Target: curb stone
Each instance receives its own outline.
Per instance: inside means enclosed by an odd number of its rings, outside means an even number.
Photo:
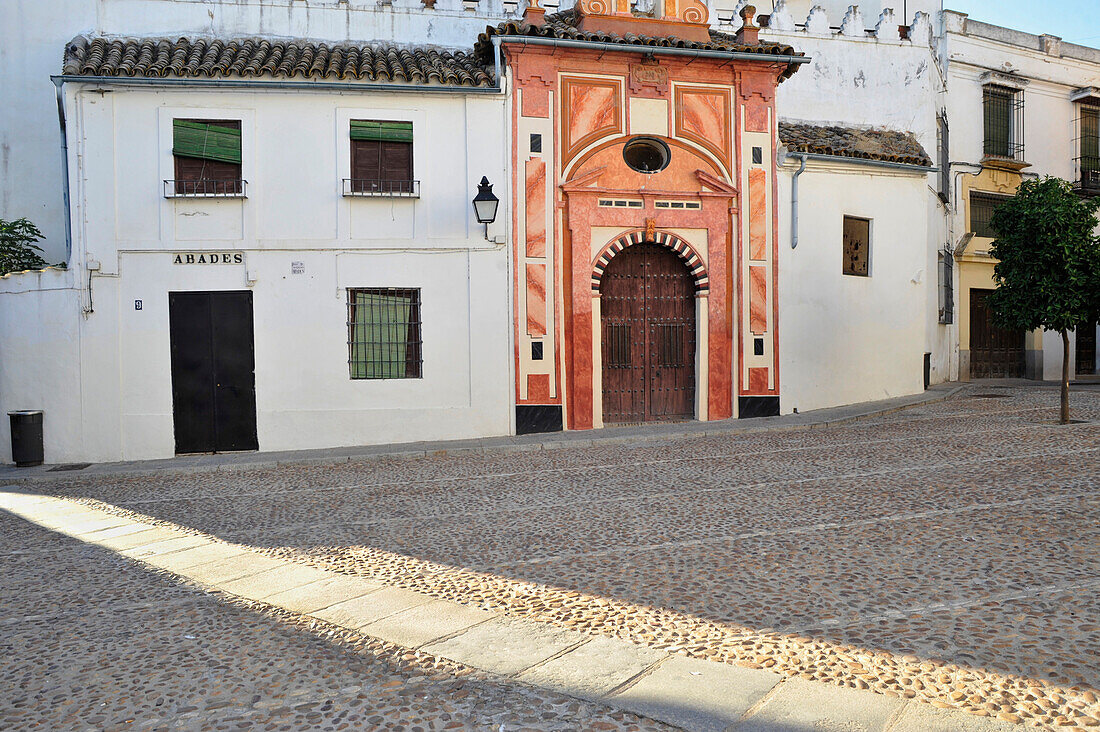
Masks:
[[[864,405],[847,405],[764,419],[792,421],[784,424],[766,423],[753,424],[735,419],[712,422],[691,422],[679,424],[548,433],[550,437],[536,435],[493,437],[428,443],[423,447],[413,447],[424,443],[365,446],[361,448],[329,448],[290,452],[307,454],[291,457],[285,452],[207,455],[192,464],[180,464],[190,458],[171,458],[143,461],[93,464],[83,471],[50,473],[51,465],[32,468],[17,468],[9,464],[0,465],[0,487],[66,481],[108,476],[122,478],[146,475],[155,472],[164,475],[188,475],[225,472],[230,473],[273,467],[362,464],[383,460],[408,460],[434,456],[530,452],[609,445],[635,444],[693,437],[709,437],[829,428],[947,401],[974,387],[971,383],[946,382],[921,393],[867,404],[883,404],[863,412],[831,418],[827,414],[847,411]],[[339,454],[342,450],[364,449],[363,453]],[[632,430],[628,435],[618,430]],[[561,435],[579,435],[566,438]]]

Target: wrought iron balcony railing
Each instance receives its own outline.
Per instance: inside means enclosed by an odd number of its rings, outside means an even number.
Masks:
[[[1077,159],[1075,185],[1075,190],[1092,195],[1100,194],[1100,156],[1082,156]]]
[[[247,181],[238,179],[222,180],[205,179],[195,180],[175,180],[169,179],[163,181],[165,198],[246,198]]]
[[[349,197],[389,197],[420,198],[420,180],[399,180],[361,179],[345,178],[343,182],[343,195]]]

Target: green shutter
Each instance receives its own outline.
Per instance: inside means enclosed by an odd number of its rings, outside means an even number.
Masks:
[[[402,142],[413,142],[413,127],[412,122],[379,121],[351,120],[350,127],[350,138],[354,140],[372,140]]]
[[[195,121],[177,119],[173,121],[173,153],[177,155],[229,163],[241,164],[241,130]]]

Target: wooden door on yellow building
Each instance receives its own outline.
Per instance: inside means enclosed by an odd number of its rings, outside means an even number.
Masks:
[[[993,314],[988,302],[992,290],[970,289],[970,373],[972,378],[1022,378],[1025,374],[1025,332],[1020,330],[1003,329],[993,323]]]

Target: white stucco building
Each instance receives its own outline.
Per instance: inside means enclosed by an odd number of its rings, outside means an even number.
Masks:
[[[992,326],[983,298],[991,290],[994,262],[988,254],[993,235],[987,222],[996,203],[1011,195],[1024,177],[1052,175],[1074,182],[1084,196],[1100,192],[1100,50],[1064,42],[1057,37],[1012,30],[974,21],[961,13],[945,11],[939,49],[948,72],[947,119],[967,123],[951,125],[950,148],[952,194],[948,238],[958,265],[958,318],[959,372],[961,377],[1012,376],[1051,380],[1061,379],[1063,342],[1057,332],[1012,333]],[[1097,374],[1096,324],[1082,324],[1071,338],[1071,377]]]
[[[506,186],[502,96],[487,77],[471,78],[461,60],[448,55],[439,65],[454,77],[385,86],[355,80],[289,81],[281,76],[226,84],[196,76],[162,81],[81,74],[81,64],[105,63],[123,44],[90,46],[79,40],[70,49],[62,90],[68,135],[73,235],[69,269],[2,279],[5,344],[0,386],[5,408],[43,408],[50,461],[138,459],[207,450],[256,449],[271,450],[497,434],[509,432],[508,371],[508,267],[503,226],[477,224],[470,202],[483,175]],[[238,127],[239,163],[230,183],[188,184],[178,162],[180,120],[201,126],[209,119]],[[392,122],[408,129],[411,168],[392,189],[359,185],[352,137],[358,120]],[[357,362],[355,340],[368,328],[402,327],[400,363],[385,373],[366,373]],[[387,65],[385,76],[415,75],[422,65],[414,58]],[[254,361],[254,379],[247,374],[224,358]],[[185,383],[198,368],[214,385]],[[180,293],[200,293],[205,302],[176,302]],[[406,298],[399,313],[387,312],[393,297]],[[181,390],[191,390],[189,411],[181,411]]]
[[[553,32],[530,28],[542,16],[495,0],[379,3],[356,0],[251,4],[227,0],[66,0],[62,3],[9,2],[0,6],[0,85],[22,103],[0,107],[0,219],[31,218],[46,232],[46,259],[68,267],[0,277],[0,410],[43,409],[48,462],[120,460],[237,449],[278,450],[498,435],[517,432],[517,414],[568,427],[601,426],[562,394],[600,403],[600,371],[558,347],[570,326],[560,294],[564,179],[546,179],[566,158],[556,136],[579,135],[594,149],[635,128],[707,154],[674,110],[664,123],[657,114],[670,77],[576,65],[582,71],[513,71],[499,49],[514,32],[536,45],[586,37],[573,23],[555,19]],[[704,266],[719,266],[766,221],[768,256],[750,259],[700,303],[730,295],[732,320],[729,353],[704,331],[719,314],[703,306],[693,381],[695,419],[799,411],[916,393],[930,384],[974,375],[972,294],[988,287],[992,270],[972,201],[1011,193],[1022,174],[1049,173],[1092,185],[1089,110],[1100,101],[1100,51],[971,21],[928,0],[903,4],[780,0],[759,5],[759,48],[799,70],[782,76],[755,130],[728,140],[730,179],[703,193],[730,196],[728,250],[699,248]],[[733,53],[756,34],[742,30],[743,0],[704,3],[716,53]],[[1006,153],[989,155],[982,94],[990,86],[1014,90]],[[693,221],[688,203],[650,202],[642,190],[635,199],[617,193],[597,206],[665,206],[632,224],[648,242],[675,216]],[[1028,334],[1018,370],[1031,378],[1057,378],[1061,346],[1048,334]],[[590,121],[587,107],[551,112],[568,87],[624,90]],[[475,221],[471,202],[484,175],[495,187],[500,209],[488,229]],[[729,110],[699,128],[716,132],[747,124],[730,96]],[[558,91],[542,102],[523,101],[541,72]],[[628,59],[678,72],[675,43],[661,57]],[[666,109],[696,111],[714,103],[672,96]],[[0,462],[11,459],[7,420],[0,420]],[[707,228],[684,224],[680,244],[709,236]],[[616,239],[616,228],[578,220],[570,222]],[[753,195],[748,175],[756,165],[766,186]],[[621,115],[621,127],[599,127],[604,113]],[[573,302],[591,297],[583,275]],[[584,358],[601,359],[598,338]],[[539,200],[542,224],[528,215]],[[490,24],[498,38],[477,38]],[[759,295],[767,314],[748,302]]]

